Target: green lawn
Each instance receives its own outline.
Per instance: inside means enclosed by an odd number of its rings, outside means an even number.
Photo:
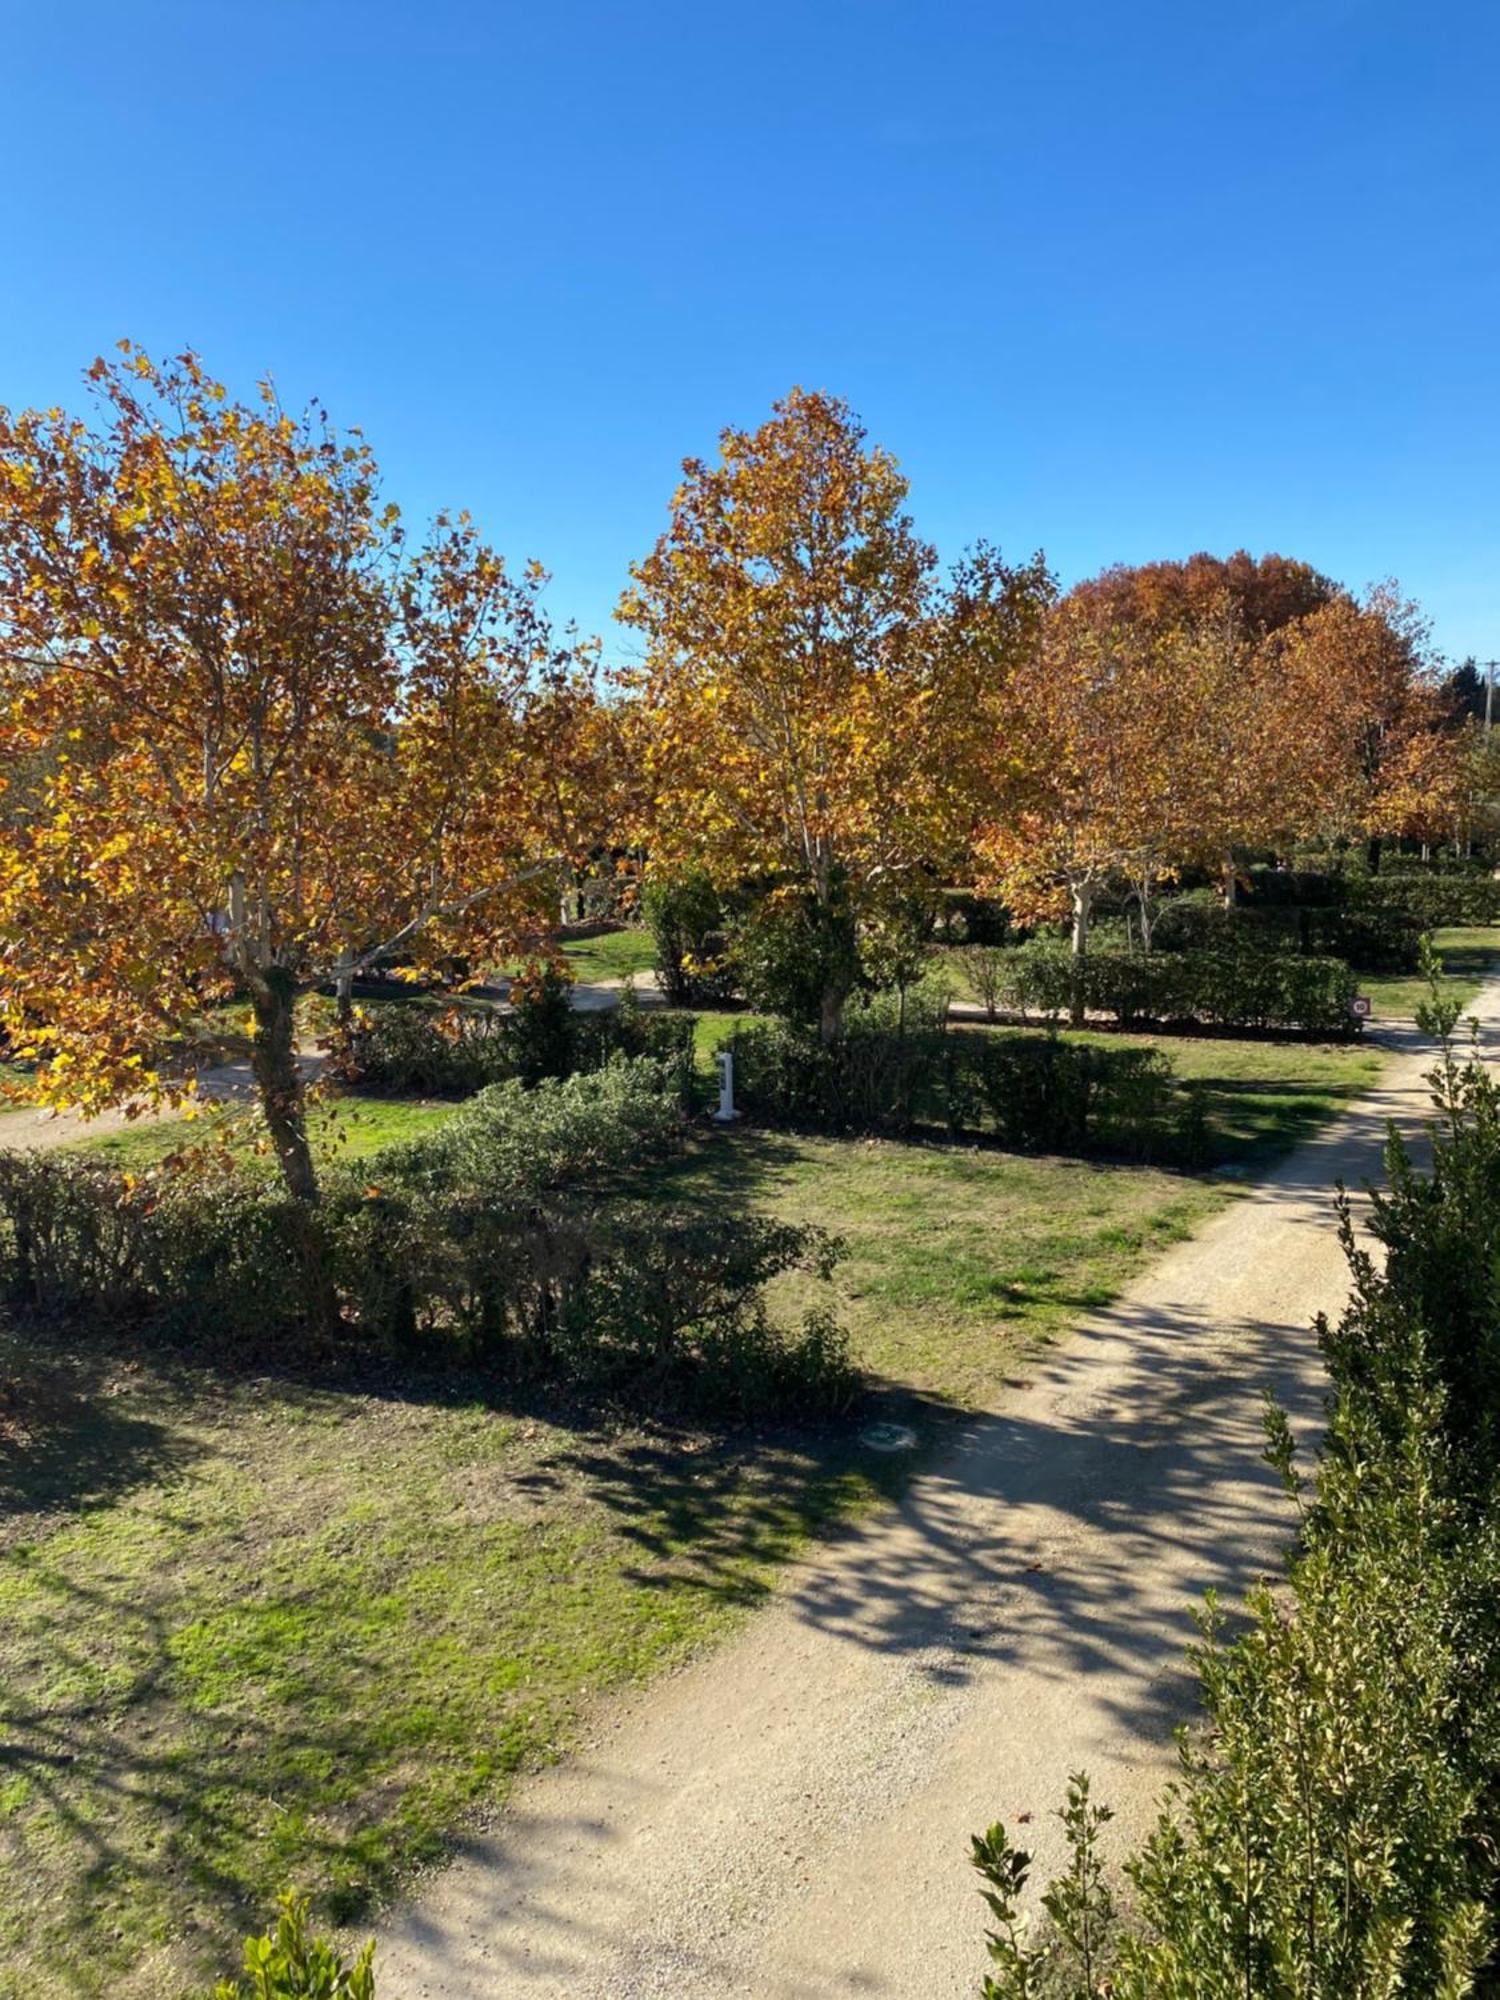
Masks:
[[[263,1129],[256,1113],[237,1106],[191,1119],[167,1118],[140,1122],[112,1132],[78,1140],[68,1149],[104,1161],[117,1168],[137,1170],[198,1145],[226,1144],[245,1151],[264,1144]],[[348,1094],[316,1108],[311,1117],[314,1144],[323,1159],[360,1159],[389,1144],[418,1136],[451,1115],[452,1104],[405,1101]]]
[[[36,1999],[176,2000],[238,1964],[237,1940],[289,1881],[318,1891],[324,1915],[353,1918],[413,1864],[436,1855],[469,1808],[501,1798],[516,1770],[559,1752],[580,1712],[602,1692],[658,1669],[717,1636],[762,1594],[774,1563],[829,1510],[874,1490],[844,1455],[793,1441],[728,1451],[703,1438],[594,1433],[448,1391],[387,1395],[218,1378],[144,1354],[41,1351],[0,1330],[0,1379],[11,1383],[0,1428],[0,1667],[7,1707],[0,1775],[0,1993]]]
[[[650,934],[644,929],[629,927],[563,945],[563,952],[580,983],[622,980],[633,977],[644,987],[654,985],[654,950]]]
[[[1500,966],[1500,927],[1443,928],[1434,933],[1434,941],[1443,963],[1442,991],[1465,1004],[1473,999],[1486,975]],[[1417,1007],[1429,998],[1428,982],[1419,974],[1361,974],[1360,989],[1372,997],[1375,1020],[1414,1017]]]
[[[1186,1036],[1161,1036],[1083,1033],[1077,1039],[1109,1047],[1150,1046],[1161,1050],[1182,1082],[1195,1084],[1202,1092],[1211,1148],[1210,1165],[1263,1161],[1287,1150],[1373,1084],[1383,1059],[1380,1051],[1358,1042],[1321,1044],[1292,1041],[1255,1041]],[[1043,1031],[981,1030],[992,1033]],[[1076,1039],[1065,1030],[1062,1039]]]
[[[730,1204],[820,1226],[843,1239],[847,1253],[832,1283],[859,1361],[895,1391],[906,1390],[965,1408],[989,1405],[1003,1392],[1015,1355],[1035,1338],[1052,1338],[1090,1309],[1104,1305],[1151,1254],[1188,1231],[1226,1198],[1222,1185],[1148,1168],[939,1145],[831,1138],[736,1129],[706,1136],[652,1178],[659,1198],[719,1210]],[[782,1280],[773,1303],[796,1315],[817,1296],[815,1280]]]
[[[499,1802],[516,1772],[561,1750],[596,1698],[711,1643],[764,1594],[779,1560],[832,1516],[900,1483],[902,1467],[862,1452],[853,1433],[725,1437],[595,1423],[553,1402],[494,1404],[474,1382],[230,1379],[150,1346],[0,1329],[0,1675],[9,1699],[0,1780],[0,1991],[39,2000],[177,2000],[235,1961],[235,1939],[289,1882],[316,1892],[323,1912],[357,1925],[413,1864],[437,1856],[475,1808]],[[930,1433],[956,1412],[999,1402],[1035,1349],[1108,1300],[1146,1261],[1234,1195],[1222,1180],[1136,1167],[939,1146],[810,1138],[736,1130],[703,1132],[646,1186],[655,1199],[756,1209],[829,1227],[847,1246],[832,1289],[858,1358],[883,1384],[883,1401]],[[1205,1042],[1171,1045],[1213,1094],[1226,1155],[1277,1145],[1370,1077],[1373,1051]],[[444,1117],[448,1106],[344,1101],[351,1151]],[[161,1124],[93,1144],[138,1161],[183,1133]],[[713,1015],[699,1026],[704,1056],[744,1015]],[[782,1284],[775,1309],[800,1312],[815,1281]]]

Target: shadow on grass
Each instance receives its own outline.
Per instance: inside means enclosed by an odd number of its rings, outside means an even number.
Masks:
[[[22,1354],[19,1341],[0,1348],[0,1517],[86,1511],[180,1472],[194,1457],[194,1448],[168,1423],[135,1412],[121,1395],[114,1355],[95,1344],[77,1345],[53,1329],[53,1355],[40,1360],[28,1355],[20,1367],[10,1365]]]
[[[1272,1380],[1310,1421],[1317,1401],[1301,1371],[1310,1343],[1304,1330],[1273,1323],[1240,1328],[1229,1347],[1204,1341],[1190,1310],[1121,1307],[1099,1313],[1055,1356],[1026,1365],[1056,1373],[1047,1404],[986,1417],[886,1384],[851,1423],[821,1431],[722,1432],[603,1416],[541,1384],[374,1364],[283,1368],[256,1389],[286,1399],[347,1394],[543,1417],[566,1432],[546,1460],[517,1473],[518,1490],[542,1505],[579,1493],[608,1512],[627,1551],[624,1575],[642,1590],[749,1606],[767,1594],[772,1566],[809,1534],[839,1530],[789,1594],[790,1614],[813,1634],[911,1659],[913,1672],[948,1686],[1010,1661],[1069,1686],[1083,1682],[1130,1732],[1178,1720],[1184,1705],[1182,1608],[1212,1579],[1237,1595],[1274,1545],[1285,1510],[1259,1458],[1258,1386]],[[0,1772],[28,1780],[88,1856],[65,1889],[80,1937],[94,1935],[112,1900],[146,1887],[173,1923],[191,1913],[216,1945],[263,1912],[246,1903],[249,1869],[294,1866],[304,1881],[332,1883],[334,1914],[351,1921],[415,1861],[437,1859],[441,1829],[401,1827],[402,1796],[381,1790],[390,1759],[377,1690],[310,1726],[291,1700],[266,1719],[225,1693],[196,1704],[187,1727],[124,1735],[111,1718],[180,1708],[173,1610],[48,1573],[60,1628],[46,1702],[0,1697]],[[84,1505],[170,1474],[171,1425],[110,1410],[109,1342],[81,1346],[73,1400],[57,1403],[54,1432],[5,1475],[20,1504]],[[737,1133],[732,1144],[706,1142],[653,1177],[664,1195],[720,1206],[749,1199],[798,1169],[797,1141],[768,1133]],[[1386,1121],[1379,1091],[1351,1120],[1307,1143],[1256,1195],[1271,1203],[1377,1170]],[[100,1712],[83,1643],[67,1637],[68,1606],[130,1634],[128,1663]],[[884,1459],[859,1445],[858,1430],[875,1415],[915,1424],[928,1450]],[[513,1829],[491,1843],[497,1895],[526,1880],[531,1860]],[[220,1393],[214,1371],[162,1368],[163,1395]],[[576,1886],[559,1879],[543,1886],[566,1937]],[[537,1744],[490,1748],[489,1787]],[[149,1410],[154,1383],[133,1349],[142,1378],[122,1401]],[[858,1504],[879,1494],[895,1505],[862,1519]],[[270,1842],[265,1860],[247,1864],[255,1839]]]

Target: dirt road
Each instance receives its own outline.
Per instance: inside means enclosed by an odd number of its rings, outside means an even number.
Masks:
[[[1316,1424],[1321,1385],[1309,1320],[1342,1301],[1346,1275],[1331,1221],[1331,1187],[1376,1176],[1386,1118],[1415,1133],[1426,1117],[1425,1054],[1409,1036],[1373,1094],[1143,1276],[1117,1307],[1089,1321],[999,1413],[974,1420],[957,1449],[915,1481],[907,1500],[816,1555],[736,1640],[617,1712],[609,1731],[560,1768],[521,1785],[498,1827],[387,1922],[379,1955],[382,2000],[717,2000],[730,1995],[765,2000],[942,2000],[973,1993],[982,1969],[982,1914],[966,1859],[967,1835],[996,1817],[1022,1819],[1044,1863],[1057,1855],[1054,1808],[1070,1771],[1086,1766],[1117,1813],[1115,1847],[1141,1832],[1172,1762],[1170,1728],[1191,1709],[1189,1609],[1211,1584],[1233,1597],[1276,1562],[1289,1528],[1281,1496],[1260,1458],[1259,1388],[1273,1383],[1305,1426]],[[1488,1025],[1500,1020],[1500,986],[1489,987],[1474,1009]]]

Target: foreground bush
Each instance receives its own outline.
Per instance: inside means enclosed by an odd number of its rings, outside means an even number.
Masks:
[[[1431,1176],[1419,1175],[1398,1146],[1373,1225],[1390,1252],[1384,1272],[1355,1247],[1345,1212],[1354,1294],[1338,1326],[1319,1329],[1335,1390],[1313,1498],[1302,1488],[1285,1419],[1270,1413],[1268,1452],[1301,1510],[1301,1538],[1283,1589],[1253,1595],[1250,1631],[1229,1642],[1211,1604],[1198,1661],[1208,1728],[1184,1740],[1182,1775],[1150,1840],[1125,1866],[1133,1897],[1129,1925],[1119,1922],[1098,1853],[1100,1813],[1077,1778],[1064,1811],[1072,1864],[1044,1897],[1045,1925],[1033,1938],[1018,1909],[1030,1859],[998,1825],[974,1844],[992,1915],[990,2000],[1111,1993],[1118,2000],[1209,2000],[1329,1994],[1419,2000],[1472,1993],[1494,1947],[1500,1751],[1500,1489],[1492,1445],[1500,1402],[1492,1363],[1497,1264],[1482,1249],[1500,1234],[1500,1102],[1488,1076],[1448,1060],[1440,1082],[1443,1123]],[[1467,1224],[1477,1231],[1461,1277],[1446,1268]],[[1485,1353],[1477,1362],[1468,1336],[1484,1322]]]
[[[218,1983],[212,2000],[375,2000],[374,1943],[367,1944],[351,1966],[330,1945],[312,1935],[308,1925],[309,1907],[306,1900],[290,1895],[282,1897],[276,1928],[262,1937],[247,1939],[244,1950],[244,1978]]]
[[[633,1175],[680,1145],[683,1126],[676,1076],[661,1064],[615,1058],[605,1070],[527,1089],[514,1082],[490,1087],[462,1106],[439,1132],[371,1156],[358,1171],[329,1175],[322,1203],[309,1214],[263,1177],[231,1166],[138,1181],[68,1155],[0,1153],[0,1287],[12,1302],[35,1309],[86,1311],[250,1354],[340,1339],[381,1354],[475,1360],[513,1375],[538,1375],[651,1405],[738,1417],[820,1417],[849,1405],[857,1384],[836,1329],[816,1315],[799,1331],[774,1327],[764,1312],[763,1286],[787,1270],[826,1276],[835,1248],[819,1231],[728,1214],[707,1218],[629,1199]],[[309,1268],[317,1269],[327,1297],[308,1287]]]
[[[1085,1004],[1090,1011],[1113,1018],[1121,1027],[1213,1025],[1225,1029],[1293,1030],[1336,1038],[1358,1033],[1359,1027],[1350,1010],[1358,985],[1348,965],[1340,959],[1244,950],[1218,951],[1199,950],[1136,952],[1103,948],[1089,953],[1082,970]],[[1056,1022],[1069,1014],[1080,971],[1064,943],[1038,939],[1007,953],[1001,980],[1002,1004],[1022,1017]]]

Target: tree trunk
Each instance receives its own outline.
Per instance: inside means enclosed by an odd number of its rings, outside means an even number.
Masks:
[[[1085,1017],[1085,976],[1087,961],[1089,926],[1093,896],[1092,886],[1074,885],[1072,893],[1073,919],[1072,942],[1073,973],[1070,1022],[1075,1028],[1083,1026]]]
[[[341,1031],[347,1032],[353,1026],[353,1011],[352,990],[354,974],[351,954],[343,953],[340,960],[335,976],[337,1025]]]
[[[1236,906],[1238,899],[1238,884],[1235,863],[1232,855],[1226,855],[1223,864],[1223,895],[1225,907],[1230,908]]]
[[[819,1029],[821,1046],[829,1047],[837,1040],[841,1030],[845,996],[843,989],[826,988],[821,995]]]
[[[316,1204],[319,1190],[307,1133],[304,1086],[295,1051],[294,990],[292,979],[279,968],[270,969],[251,996],[256,1028],[251,1064],[270,1138],[291,1199],[308,1206]]]
[[[1367,838],[1366,849],[1367,865],[1370,875],[1378,874],[1379,870],[1383,846],[1383,838],[1377,834]]]
[[[269,1134],[294,1210],[294,1237],[304,1276],[308,1320],[325,1339],[333,1340],[341,1329],[341,1314],[318,1209],[319,1188],[307,1131],[305,1089],[295,1050],[295,982],[283,969],[274,967],[262,977],[251,999],[257,1027],[251,1064]]]

